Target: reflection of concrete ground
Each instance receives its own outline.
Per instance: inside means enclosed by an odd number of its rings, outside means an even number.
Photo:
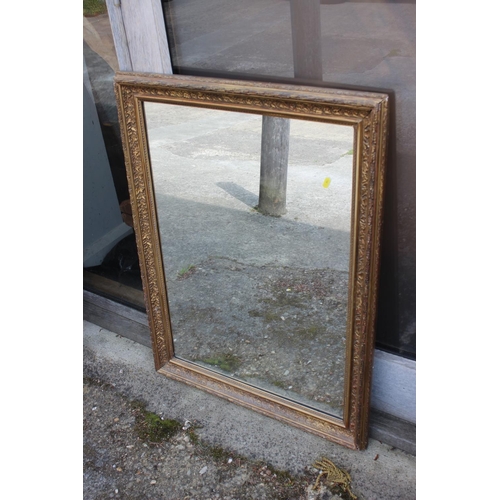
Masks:
[[[342,415],[344,369],[347,273],[326,269],[308,269],[283,267],[246,265],[226,258],[209,258],[168,284],[176,351],[176,355],[185,359],[193,360],[260,387],[338,415]]]
[[[156,196],[176,354],[312,406],[341,416],[342,410],[350,235],[352,174],[352,129],[345,127],[292,120],[291,131],[286,215],[279,218],[264,216],[253,208],[258,203],[261,118],[253,115],[147,103],[146,114]],[[329,188],[322,187],[326,177],[332,179]]]
[[[299,266],[348,270],[349,234],[351,218],[352,161],[352,128],[292,120],[291,129],[287,195],[287,214],[279,218],[255,217],[253,207],[259,204],[261,117],[253,115],[147,103],[146,114],[159,216],[164,217],[173,233],[162,244],[182,246],[179,252],[170,247],[166,263],[167,276],[192,263],[189,259],[202,259],[214,254],[227,256],[244,262],[294,264]],[[327,177],[332,180],[326,190],[322,184]],[[189,231],[196,232],[196,238],[187,238]],[[306,242],[299,238],[306,234]]]

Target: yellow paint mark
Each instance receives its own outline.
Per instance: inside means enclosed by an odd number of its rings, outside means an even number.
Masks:
[[[331,178],[330,177],[326,177],[323,183],[323,187],[326,188],[328,188],[331,182]]]

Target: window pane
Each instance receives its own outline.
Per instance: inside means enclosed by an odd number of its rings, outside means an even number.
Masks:
[[[391,93],[392,128],[385,203],[385,222],[382,246],[382,265],[377,333],[378,346],[414,358],[415,352],[415,125],[416,78],[415,17],[415,0],[170,0],[163,3],[174,73],[267,79],[311,81],[333,86],[346,86],[362,89],[382,90]]]

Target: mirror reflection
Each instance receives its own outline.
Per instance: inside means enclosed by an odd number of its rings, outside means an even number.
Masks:
[[[176,356],[257,387],[339,417],[343,414],[353,167],[353,127],[293,119],[290,124],[285,214],[278,217],[263,214],[259,209],[262,125],[263,117],[258,115],[161,103],[145,102],[145,113],[175,352]]]

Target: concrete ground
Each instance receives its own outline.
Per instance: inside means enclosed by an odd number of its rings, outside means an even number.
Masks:
[[[273,498],[337,498],[325,488],[315,493],[309,487],[314,484],[316,471],[310,466],[324,456],[351,475],[351,491],[361,500],[408,500],[416,497],[415,457],[372,439],[365,451],[353,451],[155,373],[152,350],[88,322],[84,322],[84,376],[91,381],[106,386],[106,390],[96,391],[91,382],[84,385],[84,488],[86,500],[106,498],[153,498],[158,499]],[[200,424],[195,433],[209,449],[218,451],[216,456],[208,456],[190,442],[182,441],[186,436],[180,432],[171,443],[160,446],[144,445],[133,434],[134,420],[132,411],[125,406],[131,401],[141,401],[147,410],[168,419]],[[279,472],[277,477],[294,477],[282,485],[257,480],[256,475],[264,479],[268,469]],[[219,460],[221,456],[240,460],[238,469],[228,469],[228,462]],[[134,456],[141,445],[145,450]],[[206,473],[199,474],[206,465]]]

